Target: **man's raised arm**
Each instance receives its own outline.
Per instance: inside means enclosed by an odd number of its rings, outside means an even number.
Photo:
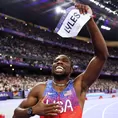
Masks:
[[[87,26],[88,30],[92,40],[92,42],[94,49],[95,55],[89,63],[84,73],[82,73],[82,77],[83,85],[85,85],[87,88],[90,87],[93,82],[98,78],[103,67],[109,55],[107,47],[104,39],[100,31],[93,18],[92,18],[88,21]],[[89,11],[90,12],[92,13],[92,11],[90,7],[86,5],[80,4],[76,5],[76,6],[83,14]]]

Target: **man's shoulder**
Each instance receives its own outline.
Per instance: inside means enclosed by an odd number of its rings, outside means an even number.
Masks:
[[[33,95],[40,96],[42,95],[46,87],[47,81],[43,82],[39,82],[32,88],[31,92]]]
[[[45,87],[47,83],[47,81],[42,81],[44,82],[39,82],[33,87],[36,88]]]

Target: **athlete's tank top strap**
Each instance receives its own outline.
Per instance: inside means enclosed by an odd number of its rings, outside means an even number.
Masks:
[[[46,84],[46,87],[43,94],[45,96],[47,91],[50,91],[52,88],[52,80],[48,80]]]
[[[47,87],[50,88],[52,87],[52,80],[48,80],[46,85],[46,89]]]

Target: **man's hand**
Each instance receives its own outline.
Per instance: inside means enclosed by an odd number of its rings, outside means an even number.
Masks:
[[[32,107],[33,111],[33,115],[34,114],[42,116],[52,115],[55,116],[53,115],[58,115],[60,112],[61,106],[60,108],[59,104],[55,103],[51,104],[45,104],[40,101],[36,104],[36,105]]]
[[[75,7],[79,9],[80,13],[83,14],[90,13],[92,16],[93,13],[91,8],[87,5],[82,4],[78,3],[74,5],[76,6]]]

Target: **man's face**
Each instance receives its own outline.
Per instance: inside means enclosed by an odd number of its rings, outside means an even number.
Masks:
[[[72,66],[71,68],[71,63],[69,59],[66,55],[59,55],[59,56],[55,58],[52,66],[52,74],[57,77],[63,77],[61,78],[67,77],[70,73],[71,75]]]

